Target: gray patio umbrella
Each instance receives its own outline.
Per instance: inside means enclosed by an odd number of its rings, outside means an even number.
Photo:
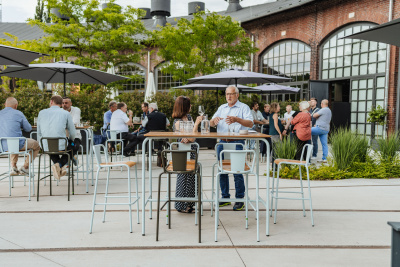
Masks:
[[[385,43],[397,46],[400,46],[400,35],[398,34],[400,31],[400,18],[386,23],[381,24],[377,26],[348,36],[343,37],[341,38],[359,39],[380,42]]]
[[[210,84],[237,85],[238,83],[242,84],[257,83],[273,83],[286,82],[291,80],[291,78],[282,77],[260,73],[246,71],[239,69],[234,69],[225,71],[213,74],[192,78],[188,80],[189,85],[193,83]]]
[[[98,84],[104,85],[121,80],[128,79],[127,77],[116,75],[101,71],[66,62],[55,62],[57,63],[34,64],[30,64],[29,67],[23,67],[11,66],[0,73],[0,76],[5,76],[26,79],[36,80],[48,83],[64,83],[64,97],[66,93],[65,83],[75,83]]]
[[[48,56],[45,54],[43,54],[31,51],[3,45],[0,45],[0,65],[9,65],[28,66],[29,63],[38,58],[44,56]]]
[[[267,84],[255,87],[253,88],[256,89],[261,90],[261,93],[270,93],[270,99],[272,94],[273,93],[281,94],[288,93],[298,93],[300,90],[300,88],[291,87],[282,85],[274,84],[265,85]]]
[[[201,90],[216,90],[217,93],[217,95],[219,90],[224,90],[230,85],[212,84],[201,84],[196,83],[192,84],[189,84],[181,86],[175,87],[177,89],[182,89]],[[253,89],[253,87],[243,86],[245,85],[238,84],[237,87],[241,92],[250,93],[258,93],[261,91]],[[218,96],[217,98],[217,108],[218,106]]]

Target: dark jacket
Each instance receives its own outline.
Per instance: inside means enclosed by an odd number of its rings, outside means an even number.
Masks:
[[[154,110],[154,111],[150,113],[147,115],[148,121],[145,127],[148,132],[153,131],[167,130],[166,129],[167,118],[166,115],[161,112],[157,111],[159,110]]]

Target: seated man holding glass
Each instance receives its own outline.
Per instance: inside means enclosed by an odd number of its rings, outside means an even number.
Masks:
[[[77,107],[72,106],[72,102],[70,98],[68,97],[63,97],[63,100],[62,105],[63,109],[69,112],[73,120],[75,127],[80,126],[81,114],[81,110]],[[81,145],[82,136],[79,129],[76,132],[75,139],[71,140],[72,141],[71,146],[72,144],[73,158],[73,162],[76,167],[78,164],[76,155]],[[69,134],[66,135],[69,136]]]
[[[253,118],[249,106],[239,101],[239,91],[237,87],[232,85],[227,87],[226,92],[226,97],[227,103],[220,106],[217,111],[213,116],[209,124],[213,127],[217,127],[217,132],[225,133],[230,132],[239,133],[240,130],[247,130],[253,126]],[[235,195],[236,198],[244,198],[245,190],[244,180],[242,174],[235,174],[234,177],[236,194]],[[222,193],[222,198],[230,198],[229,187],[229,178],[227,174],[220,175],[220,185]],[[244,140],[221,139],[220,143],[235,143],[244,144]],[[244,209],[244,202],[236,202],[232,210],[238,211]],[[219,206],[221,207],[232,204],[230,202],[220,202]],[[217,151],[218,157],[223,148],[223,146],[217,146]],[[236,150],[241,150],[243,146],[236,146]]]

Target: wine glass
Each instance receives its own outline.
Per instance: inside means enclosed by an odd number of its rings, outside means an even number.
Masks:
[[[205,112],[204,106],[201,106],[201,104],[198,108],[198,114],[201,116],[203,116]]]

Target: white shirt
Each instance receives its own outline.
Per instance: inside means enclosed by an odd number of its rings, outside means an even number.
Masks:
[[[284,113],[284,120],[287,122],[289,122],[289,120],[295,112],[295,111],[292,110],[290,113]]]
[[[217,112],[213,115],[212,119],[217,118],[215,117],[220,117],[224,120],[219,121],[218,125],[217,126],[217,132],[225,133],[229,131],[229,129],[228,125],[225,120],[227,116],[234,116],[238,117],[242,119],[253,121],[253,117],[250,110],[249,106],[243,103],[238,100],[232,107],[229,107],[228,103],[222,105],[218,108]],[[235,124],[235,131],[233,131],[237,133],[241,130],[247,130],[250,128],[240,125],[242,124],[236,123]]]
[[[129,118],[126,113],[125,113],[120,109],[118,109],[112,113],[112,115],[110,123],[110,130],[114,130],[122,132],[129,132],[129,129],[127,124],[126,124],[129,120]]]
[[[81,110],[77,107],[71,106],[70,114],[73,120],[74,125],[80,124],[81,112]],[[82,137],[79,129],[78,131],[77,129],[76,134],[76,138],[81,139],[82,139]]]

